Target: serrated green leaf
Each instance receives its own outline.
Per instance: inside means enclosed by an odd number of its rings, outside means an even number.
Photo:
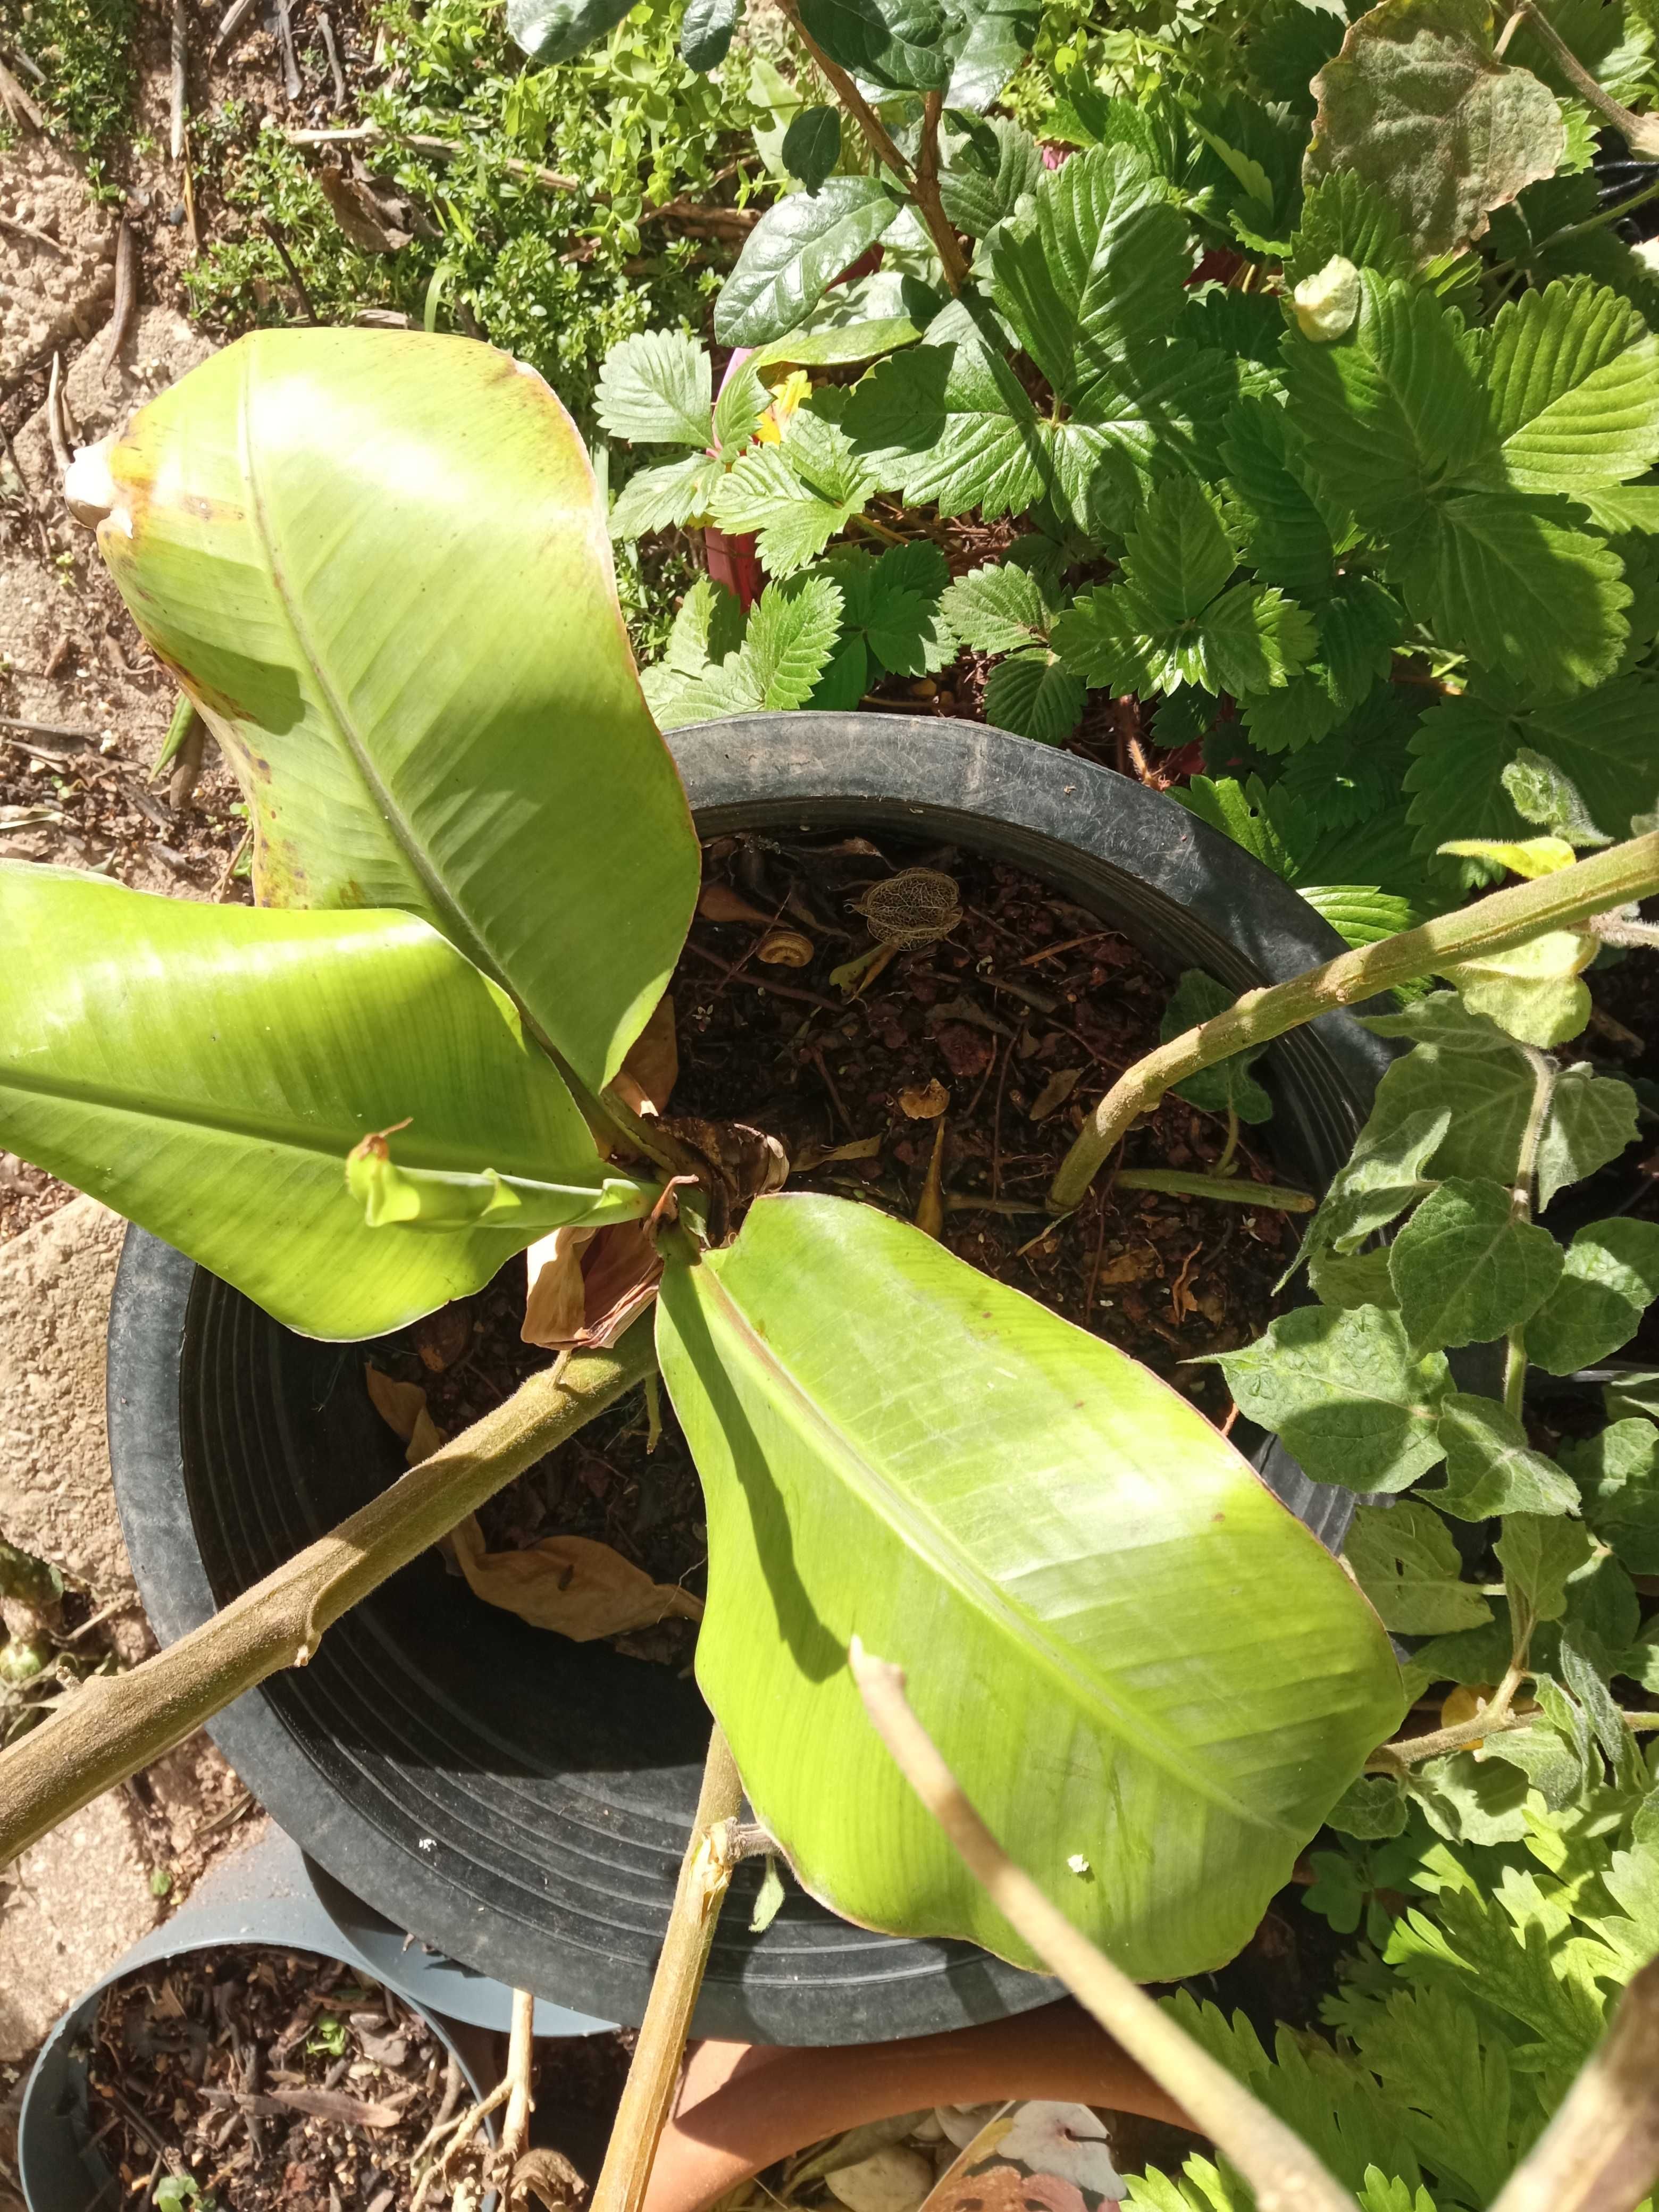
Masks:
[[[1348,1311],[1305,1306],[1278,1318],[1258,1342],[1240,1351],[1210,1356],[1223,1370],[1240,1412],[1279,1437],[1313,1480],[1361,1490],[1402,1491],[1438,1463],[1443,1454],[1437,1435],[1438,1407],[1450,1388],[1449,1371],[1438,1352],[1420,1358],[1413,1353],[1398,1314],[1368,1307]]]
[[[842,607],[842,594],[834,584],[821,577],[809,577],[768,586],[750,615],[741,656],[751,664],[764,708],[785,711],[804,705],[826,663],[839,629]]]
[[[714,404],[713,417],[714,435],[723,463],[730,466],[757,439],[761,415],[771,404],[771,392],[761,380],[752,359],[729,371]]]
[[[801,21],[808,34],[830,58],[859,78],[890,90],[944,91],[950,82],[955,52],[961,38],[950,11],[937,0],[800,0]]]
[[[987,521],[1006,513],[1021,514],[1041,496],[1045,483],[1044,450],[1033,404],[1006,361],[984,340],[964,307],[954,302],[930,326],[921,344],[881,363],[855,390],[842,423],[856,450],[881,483],[902,491],[908,504],[935,501],[949,515],[976,507]]]
[[[1443,499],[1396,547],[1391,566],[1409,609],[1440,637],[1488,668],[1503,671],[1545,691],[1576,692],[1615,676],[1630,633],[1626,613],[1633,598],[1617,554],[1592,532],[1575,526],[1571,507],[1561,501],[1522,494],[1472,494]]]
[[[707,454],[689,453],[677,460],[637,471],[629,480],[613,506],[609,520],[610,534],[616,539],[628,539],[671,526],[682,526],[708,512],[724,473],[719,461]]]
[[[1328,922],[1351,947],[1358,948],[1382,940],[1415,925],[1424,918],[1410,899],[1373,885],[1311,885],[1297,884],[1298,893]]]
[[[716,522],[726,532],[757,533],[760,556],[769,574],[784,577],[806,566],[864,506],[874,483],[854,459],[849,442],[836,427],[802,410],[792,418],[782,444],[757,444],[719,482],[710,509]]]
[[[1402,231],[1399,216],[1375,186],[1352,169],[1343,169],[1308,186],[1299,223],[1285,262],[1285,276],[1291,287],[1317,272],[1336,257],[1348,260],[1361,269],[1371,268],[1382,277],[1411,278],[1415,269],[1412,249]]]
[[[1000,232],[988,244],[985,278],[993,300],[1056,392],[1066,401],[1079,399],[1127,353],[1170,334],[1181,313],[1187,276],[1186,223],[1166,185],[1127,148],[1099,148],[1043,173],[1036,189],[1034,224]]]
[[[699,343],[681,333],[664,331],[642,332],[611,349],[603,364],[593,404],[597,418],[608,434],[634,442],[683,444],[701,449],[711,438],[712,380],[708,355]]]
[[[1272,1099],[1249,1072],[1266,1048],[1253,1046],[1186,1078],[1174,1086],[1176,1094],[1205,1110],[1220,1114],[1232,1110],[1246,1123],[1261,1124],[1272,1118]],[[1184,969],[1160,1021],[1160,1042],[1166,1043],[1231,1007],[1237,994],[1199,969]]]
[[[1298,438],[1285,410],[1269,399],[1241,398],[1227,418],[1221,451],[1236,507],[1236,524],[1251,562],[1262,578],[1305,599],[1326,597],[1335,581],[1332,532],[1305,480],[1306,464]]]
[[[1246,788],[1235,779],[1194,775],[1184,791],[1177,787],[1170,795],[1200,818],[1223,833],[1287,881],[1291,866],[1288,852],[1267,810],[1268,801],[1258,779],[1253,777]],[[1156,730],[1164,731],[1171,710],[1193,696],[1184,690],[1161,708]],[[1186,743],[1185,735],[1158,741]]]
[[[1527,829],[1502,781],[1504,769],[1523,748],[1544,757],[1571,781],[1594,822],[1618,829],[1651,802],[1655,779],[1653,733],[1659,690],[1638,677],[1624,677],[1571,699],[1477,693],[1443,700],[1424,716],[1410,744],[1415,761],[1406,780],[1420,852],[1459,837],[1515,838]]]
[[[830,105],[804,107],[790,122],[782,140],[781,156],[786,169],[811,192],[816,192],[837,167],[842,149],[842,121],[839,109]]]
[[[1194,478],[1176,477],[1149,497],[1127,538],[1124,568],[1145,599],[1154,617],[1171,628],[1200,614],[1225,586],[1237,563],[1237,552],[1224,526],[1218,501]]]
[[[1505,1517],[1494,1548],[1504,1573],[1511,1607],[1532,1622],[1558,1620],[1566,1608],[1566,1581],[1589,1559],[1593,1546],[1581,1521],[1519,1512]]]
[[[1083,682],[1046,650],[1038,648],[1006,657],[991,671],[984,693],[985,719],[990,725],[1045,744],[1060,744],[1078,725],[1086,694]]]
[[[1583,1491],[1584,1519],[1598,1538],[1612,1547],[1622,1565],[1632,1573],[1650,1575],[1659,1571],[1659,1426],[1645,1417],[1633,1415],[1614,1421],[1594,1437],[1562,1445],[1562,1456]]]
[[[983,238],[994,226],[1014,213],[1021,199],[1034,193],[1043,173],[1042,150],[1035,139],[1017,123],[1004,118],[991,118],[968,136],[944,168],[939,179],[940,199],[946,217],[955,228],[974,238]]]
[[[1390,1248],[1390,1272],[1406,1329],[1413,1345],[1425,1349],[1493,1340],[1528,1319],[1554,1287],[1563,1270],[1560,1249],[1547,1231],[1515,1215],[1508,1189],[1495,1182],[1450,1178],[1423,1200]]]
[[[1315,343],[1290,329],[1284,338],[1285,375],[1309,463],[1328,495],[1384,541],[1424,528],[1443,485],[1491,463],[1498,448],[1486,395],[1460,343],[1458,322],[1429,293],[1364,269],[1359,313],[1349,335],[1334,343]]]
[[[793,330],[837,275],[884,234],[898,214],[897,204],[873,178],[831,176],[816,192],[792,193],[773,204],[750,234],[714,306],[714,331],[720,343],[758,347]]]
[[[690,70],[705,74],[717,67],[726,58],[731,45],[741,0],[686,0],[679,41],[681,58]]]
[[[531,59],[546,65],[566,61],[613,28],[628,12],[631,0],[509,0],[507,15],[507,33]]]
[[[695,677],[740,647],[748,617],[732,592],[703,574],[696,578],[687,592],[672,629],[665,658],[667,667],[678,674]]]
[[[1489,10],[1482,0],[1382,0],[1351,25],[1341,47],[1313,82],[1319,106],[1304,173],[1310,185],[1336,171],[1354,170],[1382,192],[1397,213],[1419,262],[1462,248],[1486,230],[1488,213],[1558,167],[1566,145],[1560,109],[1553,94],[1528,71],[1495,59]]]
[[[1504,304],[1481,340],[1481,362],[1500,447],[1492,481],[1524,491],[1567,494],[1625,484],[1659,460],[1659,342],[1637,311],[1612,290],[1581,278],[1525,293]]]
[[[1425,1501],[1443,1512],[1469,1522],[1520,1512],[1553,1515],[1579,1512],[1581,1501],[1576,1483],[1551,1461],[1531,1449],[1521,1422],[1497,1401],[1472,1394],[1453,1393],[1441,1407],[1438,1437],[1446,1455],[1444,1487],[1424,1492]]]
[[[969,571],[951,583],[942,597],[941,609],[951,629],[973,651],[1006,654],[1047,642],[1052,615],[1036,578],[1026,568],[1006,561]]]
[[[1437,1634],[1476,1626],[1490,1618],[1490,1607],[1478,1589],[1462,1580],[1462,1561],[1446,1524],[1430,1506],[1404,1500],[1389,1508],[1361,1506],[1356,1510],[1344,1543],[1344,1557],[1387,1628],[1403,1633]]]
[[[1659,1294],[1659,1224],[1622,1218],[1585,1225],[1577,1231],[1566,1252],[1563,1273],[1551,1296],[1528,1322],[1526,1335],[1527,1355],[1550,1373],[1565,1375],[1594,1364],[1624,1346],[1636,1332],[1644,1311]]]

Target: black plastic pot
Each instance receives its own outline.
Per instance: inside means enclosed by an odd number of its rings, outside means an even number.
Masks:
[[[18,2126],[18,2163],[28,2212],[90,2212],[113,2201],[117,2183],[111,2164],[94,2141],[88,2114],[87,2060],[100,2000],[106,1990],[143,1966],[220,1946],[246,1945],[314,1954],[393,1985],[422,2014],[459,2063],[474,2102],[489,2087],[488,2046],[435,2009],[418,1962],[407,1961],[395,1983],[340,1934],[319,1905],[299,1851],[289,1838],[275,1831],[260,1844],[216,1869],[181,1913],[140,1941],[62,2017],[42,2048],[26,2087]]]
[[[246,1782],[317,1861],[377,1911],[470,1966],[583,2011],[629,2022],[640,2019],[696,1794],[708,1720],[694,1686],[664,1669],[544,1634],[477,1602],[428,1554],[331,1629],[308,1668],[276,1677],[220,1716],[211,1732]],[[1072,757],[977,726],[933,720],[807,714],[746,718],[677,732],[672,742],[702,831],[861,830],[956,843],[1020,865],[1128,935],[1170,971],[1196,964],[1238,988],[1288,975],[1343,949],[1328,926],[1276,877],[1170,800]],[[396,1477],[401,1455],[362,1389],[362,1352],[293,1336],[218,1281],[137,1231],[125,1250],[110,1322],[110,1436],[121,1515],[146,1607],[163,1638],[179,1636]],[[893,1941],[838,1922],[797,1892],[762,1937],[747,1933],[752,1866],[722,1919],[695,2027],[700,2035],[794,2044],[850,2042],[934,2032],[1043,2002],[1054,1986],[957,1943]],[[1273,1048],[1261,1071],[1279,1100],[1273,1141],[1282,1167],[1320,1186],[1346,1158],[1389,1051],[1347,1016],[1328,1016]],[[1277,1450],[1262,1471],[1327,1542],[1340,1542],[1352,1497],[1316,1489]]]

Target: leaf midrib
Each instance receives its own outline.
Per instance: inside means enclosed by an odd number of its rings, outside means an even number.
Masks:
[[[834,1462],[844,1470],[848,1486],[981,1616],[1024,1644],[1033,1662],[1058,1680],[1079,1705],[1103,1712],[1111,1733],[1180,1785],[1249,1826],[1288,1835],[1295,1832],[1242,1804],[1212,1778],[1168,1752],[1091,1677],[1084,1676],[1041,1624],[1008,1597],[933,1518],[924,1512],[873,1465],[756,1330],[713,1267],[705,1263],[696,1270],[721,1304],[729,1325],[753,1361],[774,1377],[778,1392],[791,1400],[806,1425],[823,1440]]]
[[[298,651],[312,677],[319,702],[344,756],[356,770],[366,793],[428,899],[444,935],[478,968],[511,991],[511,986],[444,883],[382,778],[335,688],[301,620],[277,556],[252,429],[252,391],[259,355],[252,349],[247,357],[239,397],[239,428],[243,477],[251,495],[254,540],[266,568],[275,600],[281,608]]]

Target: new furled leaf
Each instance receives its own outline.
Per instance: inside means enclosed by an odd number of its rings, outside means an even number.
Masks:
[[[1398,1675],[1379,1625],[1334,1562],[1185,1401],[1109,1346],[969,1267],[920,1231],[864,1206],[808,1195],[758,1200],[732,1246],[665,1276],[658,1316],[663,1371],[706,1486],[711,1599],[697,1649],[698,1680],[731,1741],[752,1802],[808,1888],[866,1926],[967,1937],[1024,1962],[1029,1958],[881,1751],[844,1662],[852,1634],[905,1666],[910,1701],[973,1800],[1018,1863],[1133,1974],[1156,1978],[1223,1959],[1246,1937],[1301,1846],[1401,1711]],[[1097,1835],[1104,1790],[1118,1838],[1082,1884],[1066,1862]],[[1243,1636],[1253,1656],[1247,1674],[1214,1660]],[[1279,1599],[1266,1619],[1255,1596],[1266,1581]],[[1000,1688],[992,1711],[976,1686],[994,1675]],[[1021,1456],[1021,1483],[1005,1480],[1010,1446]]]

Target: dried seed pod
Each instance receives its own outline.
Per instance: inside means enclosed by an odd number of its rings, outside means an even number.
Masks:
[[[763,963],[798,968],[808,966],[815,956],[815,948],[811,940],[799,931],[779,927],[771,928],[756,949],[756,957]]]
[[[854,905],[864,916],[873,939],[902,947],[915,947],[939,941],[955,928],[961,918],[960,896],[955,881],[937,870],[913,866],[870,887]]]

